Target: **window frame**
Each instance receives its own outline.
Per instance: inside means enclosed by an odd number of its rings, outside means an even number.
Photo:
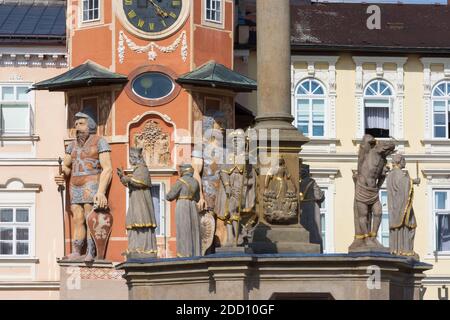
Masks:
[[[323,253],[331,253],[330,251],[326,249],[332,247],[329,243],[330,238],[329,233],[329,218],[330,210],[329,206],[330,202],[328,198],[329,192],[329,187],[319,185],[319,187],[324,193],[325,198],[320,207],[320,216],[321,228],[320,232],[322,239],[323,249]],[[322,222],[322,218],[323,216],[323,220]]]
[[[3,241],[12,242],[13,246],[13,251],[12,255],[0,254],[0,258],[29,258],[33,256],[32,253],[33,239],[32,237],[34,233],[33,230],[33,220],[32,213],[33,209],[31,205],[18,204],[14,204],[10,205],[0,204],[0,209],[13,209],[13,222],[0,222],[0,228],[13,228],[13,240],[0,240]],[[25,242],[28,242],[28,254],[17,254],[17,243],[24,242],[25,240],[17,240],[17,228],[28,228],[28,240]],[[28,209],[28,222],[17,222],[16,217],[17,209]]]
[[[219,2],[220,8],[220,21],[216,20],[208,19],[207,16],[208,10],[216,10],[217,13],[217,9],[208,9],[208,0],[203,0],[202,3],[203,3],[202,18],[202,24],[210,27],[223,29],[225,26],[225,1],[223,0],[210,0],[212,4],[213,1]]]
[[[298,130],[300,130],[299,121],[299,100],[309,100],[309,108],[308,113],[309,117],[308,122],[308,135],[303,132],[308,138],[315,139],[323,139],[329,136],[328,130],[329,130],[328,116],[329,118],[328,104],[329,106],[328,100],[327,89],[325,85],[319,79],[315,78],[308,77],[303,79],[298,82],[295,88],[295,103],[294,107],[295,111],[295,125]],[[313,118],[313,100],[323,100],[324,110],[323,114],[324,118],[323,129],[323,135],[313,135],[313,129],[314,125]],[[316,82],[323,91],[323,94],[319,95],[309,92],[307,95],[298,93],[300,86],[307,82]]]
[[[389,137],[375,137],[381,139],[387,139],[390,137],[395,135],[394,133],[395,129],[393,126],[395,118],[393,113],[394,109],[396,95],[393,87],[386,79],[382,78],[373,79],[366,84],[363,91],[362,100],[362,121],[363,135],[366,134],[366,108],[372,108],[365,106],[368,100],[388,100],[388,120],[389,124],[388,127],[389,133]],[[384,83],[388,87],[381,92],[375,92],[374,91],[375,95],[368,95],[367,92],[370,88],[372,91],[371,86],[375,83]],[[389,89],[390,91],[390,95],[383,95],[383,92]]]
[[[7,137],[32,137],[35,133],[35,98],[33,93],[27,92],[28,97],[27,101],[20,101],[17,97],[18,93],[17,90],[20,86],[21,88],[27,87],[29,90],[32,86],[32,83],[26,82],[0,82],[0,138]],[[25,131],[21,132],[4,132],[3,123],[3,116],[2,109],[6,106],[20,106],[23,105],[27,105],[27,127]],[[14,100],[3,100],[3,91],[5,87],[13,87],[14,91]]]
[[[380,203],[382,207],[382,218],[378,232],[377,236],[377,240],[384,246],[388,248],[390,247],[390,234],[389,219],[388,198],[388,192],[386,188],[381,188],[379,192]],[[383,207],[382,194],[382,193],[386,193],[386,208]],[[383,218],[387,219],[387,231],[383,229]],[[383,235],[387,235],[387,245],[383,245]]]
[[[436,211],[449,212],[447,213],[439,213],[442,215],[450,215],[450,188],[432,188],[432,213],[433,225],[432,223],[433,231],[433,237],[432,241],[433,245],[433,252],[437,253],[439,255],[446,255],[446,256],[450,255],[450,250],[448,251],[438,251],[438,222],[437,215],[440,214]],[[446,209],[436,209],[436,193],[439,192],[443,192],[447,193],[446,205]]]
[[[169,231],[167,228],[167,204],[165,199],[167,191],[166,188],[166,184],[163,182],[157,181],[153,182],[152,180],[152,187],[155,186],[159,186],[159,198],[160,196],[159,203],[160,212],[159,221],[158,220],[157,223],[159,231],[159,233],[157,233],[155,229],[155,231],[156,237],[165,238],[163,237],[168,237]],[[153,196],[152,199],[153,201]],[[156,211],[155,214],[156,216]]]
[[[97,22],[101,20],[101,9],[102,5],[101,1],[103,0],[97,0],[97,8],[89,8],[86,10],[89,14],[89,11],[93,11],[98,10],[98,16],[97,18],[89,19],[85,20],[84,17],[85,9],[85,5],[86,1],[87,1],[89,7],[89,0],[81,0],[80,0],[80,4],[81,8],[80,13],[80,19],[81,23],[88,23]],[[96,0],[91,0],[94,1]]]
[[[160,214],[160,219],[157,221],[158,226],[163,224],[158,224],[159,223],[163,222],[165,223],[163,228],[164,232],[156,235],[157,238],[167,239],[170,238],[171,233],[170,226],[171,228],[170,222],[171,224],[170,217],[170,205],[165,199],[167,192],[167,185],[171,185],[169,181],[159,181],[161,180],[153,181],[152,179],[152,187],[156,185],[160,185],[160,210],[163,211],[163,214]],[[130,198],[129,200],[129,193],[127,190],[126,195],[125,203],[126,207],[126,215],[128,212]],[[132,173],[131,169],[128,173]],[[151,194],[152,200],[153,202],[153,197]],[[156,217],[156,211],[155,213],[155,219]]]
[[[449,120],[450,106],[450,92],[449,88],[450,84],[450,81],[446,80],[441,80],[434,85],[431,91],[431,120],[432,118],[431,127],[431,136],[433,140],[440,140],[445,141],[450,140],[450,132],[449,134],[450,127],[449,123],[450,119]],[[435,124],[435,117],[436,113],[434,109],[435,107],[435,102],[444,102],[446,110],[445,113],[445,137],[436,137],[435,132],[436,125]],[[443,96],[439,96],[435,95],[435,93],[441,84],[445,84],[446,90]],[[439,127],[443,127],[441,124]]]

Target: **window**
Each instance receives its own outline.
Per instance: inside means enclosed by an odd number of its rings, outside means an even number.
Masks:
[[[159,236],[166,236],[166,227],[165,202],[165,189],[163,183],[153,183],[151,191],[157,224],[156,235]]]
[[[31,98],[28,92],[29,86],[25,85],[14,85],[0,85],[0,135],[8,135],[12,136],[23,135],[27,135],[31,136],[34,132],[34,119],[32,106],[30,102]]]
[[[206,1],[205,12],[205,20],[210,22],[221,23],[222,21],[222,0],[204,0]]]
[[[31,221],[30,213],[31,211],[29,207],[14,207],[0,207],[0,257],[5,256],[29,256],[31,251],[30,245]]]
[[[380,80],[375,80],[368,84],[364,92],[364,123],[365,133],[373,136],[377,138],[390,138],[391,128],[391,117],[393,97],[393,91],[390,85],[386,81]]]
[[[433,123],[433,138],[442,139],[450,139],[450,132],[449,134],[450,126],[449,124],[450,120],[449,114],[450,110],[450,81],[444,81],[435,86],[432,92]]]
[[[434,190],[433,195],[434,200],[433,203],[433,214],[435,218],[435,250],[439,252],[450,252],[450,190]]]
[[[302,131],[305,136],[312,137],[325,137],[325,113],[326,109],[325,104],[325,89],[321,83],[314,79],[307,79],[300,83],[296,91],[296,116],[297,128]]]
[[[84,22],[88,22],[98,20],[100,15],[99,14],[99,0],[83,0],[82,5],[82,21]]]
[[[380,243],[385,247],[389,248],[390,245],[389,240],[390,229],[389,226],[388,200],[388,194],[386,190],[381,190],[380,193],[380,197],[382,208],[382,221],[379,229],[377,238]]]
[[[174,83],[170,77],[162,73],[156,72],[146,72],[136,77],[133,81],[132,85],[132,89],[134,93],[142,98],[147,99],[161,99],[166,97],[172,93],[175,87]]]

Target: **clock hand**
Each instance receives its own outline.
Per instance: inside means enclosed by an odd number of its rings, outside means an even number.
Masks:
[[[165,18],[169,16],[170,15],[166,12],[158,5],[152,0],[148,0],[154,7],[157,13],[158,14],[162,17]]]

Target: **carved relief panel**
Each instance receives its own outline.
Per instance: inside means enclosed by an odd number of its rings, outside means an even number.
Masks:
[[[130,145],[142,148],[144,159],[148,167],[154,169],[165,168],[169,168],[173,167],[172,152],[173,145],[172,140],[173,127],[158,117],[154,115],[150,117],[146,117],[130,127]]]

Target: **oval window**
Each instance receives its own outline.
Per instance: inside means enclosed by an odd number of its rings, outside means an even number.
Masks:
[[[156,72],[148,72],[139,75],[133,80],[132,85],[132,89],[135,94],[145,99],[150,99],[154,100],[163,98],[171,94],[174,89],[175,85],[170,77],[162,73]]]

